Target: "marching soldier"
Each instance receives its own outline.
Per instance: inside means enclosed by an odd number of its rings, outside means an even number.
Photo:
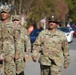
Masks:
[[[36,61],[38,57],[40,51],[40,54],[41,52],[39,60],[40,64],[41,71],[41,75],[61,75],[62,67],[63,63],[64,65],[65,70],[69,65],[70,61],[70,59],[69,48],[67,40],[64,34],[64,33],[57,29],[57,23],[58,23],[57,19],[54,18],[56,17],[53,17],[48,21],[49,29],[46,29],[41,32],[33,45],[33,50],[32,55],[33,61],[37,62]],[[63,61],[63,56],[64,58],[64,64]]]
[[[14,60],[15,52],[15,48],[13,34],[14,28],[14,24],[10,19],[10,13],[11,9],[8,7],[4,6],[1,11],[1,23],[0,21],[1,32],[0,32],[2,36],[1,38],[2,42],[2,49],[0,57],[0,59],[3,63],[4,61],[4,67],[5,75],[15,75],[16,71],[15,73],[15,65]]]
[[[24,70],[26,58],[28,58],[28,56],[31,50],[31,46],[29,37],[27,33],[27,30],[23,27],[21,26],[20,21],[20,16],[18,15],[14,15],[12,19],[16,27],[16,28],[14,32],[15,40],[15,49],[16,47],[15,56],[16,70],[16,74],[19,75],[24,75]]]

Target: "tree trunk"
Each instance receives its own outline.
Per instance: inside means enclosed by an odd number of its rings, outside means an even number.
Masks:
[[[22,4],[22,0],[20,0],[20,4],[19,8],[20,6],[19,11],[20,16],[21,14]]]

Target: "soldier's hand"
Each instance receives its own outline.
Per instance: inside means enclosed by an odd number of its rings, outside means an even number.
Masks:
[[[0,55],[0,61],[3,61],[4,59],[2,55]]]
[[[19,59],[19,55],[15,55],[15,59],[18,60]]]
[[[25,54],[25,59],[26,59],[30,56],[28,54]]]
[[[64,69],[67,69],[69,65],[69,63],[65,63],[64,65]]]
[[[33,61],[36,62],[37,61],[37,57],[32,57]]]

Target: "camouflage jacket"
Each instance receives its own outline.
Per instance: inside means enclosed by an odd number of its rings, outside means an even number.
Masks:
[[[14,57],[15,51],[14,42],[13,33],[14,29],[14,25],[12,21],[8,21],[7,23],[0,22],[0,26],[1,32],[0,31],[1,35],[1,39],[2,43],[3,44],[1,53],[4,57],[5,58],[7,56]]]
[[[43,30],[39,35],[33,45],[33,51],[32,56],[35,57],[33,56],[38,57],[39,50],[40,52],[41,50],[41,55],[43,55],[49,58],[49,59],[54,61],[56,65],[62,66],[63,60],[63,55],[64,57],[64,63],[70,64],[69,63],[70,61],[69,48],[67,40],[63,32],[62,32],[58,30],[54,31],[55,32],[50,32],[50,30],[46,29],[47,30]],[[47,63],[46,64],[47,66]]]
[[[29,54],[31,50],[30,38],[29,37],[27,33],[27,29],[26,29],[23,27],[19,25],[18,25],[15,30],[14,32],[15,36],[14,34],[15,38],[15,42],[16,54],[20,56],[20,59],[24,59],[23,58],[25,54]]]

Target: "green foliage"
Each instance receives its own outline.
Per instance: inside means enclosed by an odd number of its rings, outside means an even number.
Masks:
[[[75,23],[76,19],[76,0],[65,0],[67,4],[69,9],[68,18],[72,18]]]
[[[21,4],[22,8],[21,6],[22,10],[25,10],[26,16],[26,17],[29,21],[31,18],[32,21],[39,22],[42,18],[51,16],[52,15],[56,16],[57,18],[63,20],[64,21],[68,12],[68,8],[66,4],[67,2],[67,0],[65,4],[65,0],[22,0],[22,6]],[[15,0],[16,2],[15,3],[15,7],[17,11],[18,14],[19,12],[19,10],[20,6],[19,8],[20,2],[19,4],[20,0]],[[65,12],[64,13],[64,11],[65,11]]]

